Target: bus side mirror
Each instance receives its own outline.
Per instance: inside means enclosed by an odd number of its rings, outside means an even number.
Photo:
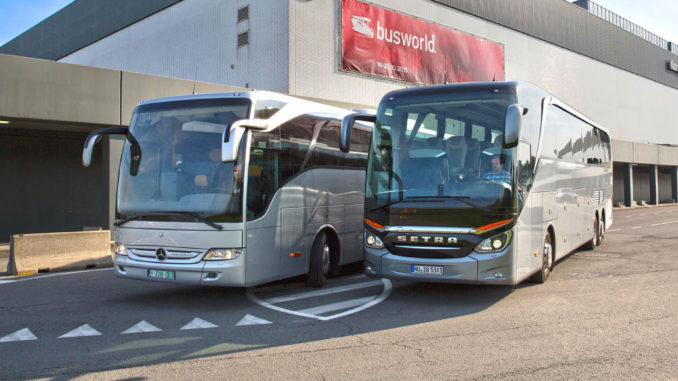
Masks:
[[[105,128],[96,130],[92,132],[87,136],[83,150],[82,155],[82,163],[84,167],[89,167],[91,163],[92,158],[95,145],[99,142],[104,135],[127,135],[128,139],[133,145],[136,143],[136,147],[138,150],[138,143],[136,141],[128,131],[127,127],[112,127],[110,128]],[[139,151],[139,160],[140,158],[140,149]]]
[[[512,104],[508,106],[506,113],[504,130],[502,147],[505,149],[512,148],[518,145],[522,120],[522,116],[528,111],[517,104]]]
[[[339,138],[339,147],[342,152],[346,153],[350,151],[351,134],[353,126],[356,121],[364,121],[374,123],[376,122],[376,114],[373,112],[366,111],[362,111],[347,115],[343,118]]]
[[[238,151],[242,137],[247,129],[264,130],[268,129],[268,121],[261,119],[241,119],[231,124],[230,128],[228,128],[223,132],[222,137],[221,158],[223,162],[233,162],[237,160],[238,155]]]
[[[102,136],[103,135],[96,133],[98,131],[93,131],[95,132],[90,133],[86,139],[82,154],[82,165],[85,167],[89,167],[91,163],[92,158],[95,144],[101,140]]]
[[[238,150],[243,135],[246,129],[234,125],[224,131],[223,134],[221,152],[221,158],[222,162],[235,162],[238,156]]]

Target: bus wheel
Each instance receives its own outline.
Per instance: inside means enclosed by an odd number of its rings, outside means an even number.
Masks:
[[[547,279],[553,266],[554,260],[554,256],[552,246],[551,237],[549,233],[547,233],[544,240],[542,254],[542,266],[541,270],[534,274],[530,279],[531,282],[536,283],[544,283]]]
[[[599,234],[599,226],[598,219],[594,216],[592,232],[592,236],[591,240],[584,244],[583,247],[586,250],[593,250],[599,243],[598,244],[599,238],[598,240]]]
[[[315,238],[311,250],[309,269],[309,273],[307,275],[307,285],[318,287],[323,286],[327,278],[330,268],[331,248],[326,233],[322,232]]]
[[[599,245],[602,243],[605,233],[605,221],[603,217],[598,225],[598,232],[597,241],[597,245]]]

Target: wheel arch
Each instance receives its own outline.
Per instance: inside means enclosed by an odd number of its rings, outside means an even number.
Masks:
[[[341,262],[341,245],[339,237],[337,232],[334,226],[327,224],[321,226],[315,234],[314,239],[320,234],[325,233],[327,237],[331,252],[330,263],[336,263],[336,266],[339,266]]]
[[[557,244],[554,225],[550,224],[549,224],[546,230],[546,232],[550,235],[551,241],[553,260],[554,265],[557,257]]]

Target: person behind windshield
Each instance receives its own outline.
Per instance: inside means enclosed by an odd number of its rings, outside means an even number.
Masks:
[[[492,164],[492,170],[483,175],[482,179],[491,181],[493,182],[511,184],[511,177],[510,173],[504,170],[503,167],[505,160],[505,154],[497,154],[492,157],[491,166]]]

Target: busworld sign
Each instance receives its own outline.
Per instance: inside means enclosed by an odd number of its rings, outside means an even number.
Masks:
[[[501,44],[490,41],[458,31],[354,0],[342,0],[342,70],[379,76],[422,84],[435,84],[476,81],[504,80],[504,52]]]

